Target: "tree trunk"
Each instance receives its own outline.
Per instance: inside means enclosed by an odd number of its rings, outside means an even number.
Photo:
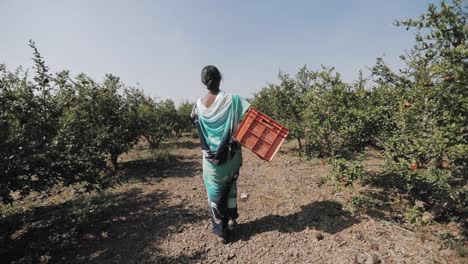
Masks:
[[[159,145],[159,141],[155,141],[153,140],[148,136],[142,136],[148,141],[150,149],[154,149],[158,147]]]
[[[297,137],[298,144],[299,146],[299,150],[303,150],[302,141],[301,143],[301,138],[299,137]]]
[[[111,153],[111,160],[112,166],[114,170],[118,170],[119,169],[118,158],[119,155],[114,153]]]

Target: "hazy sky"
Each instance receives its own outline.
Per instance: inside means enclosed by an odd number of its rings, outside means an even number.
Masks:
[[[400,65],[398,56],[412,46],[414,33],[391,25],[397,19],[415,17],[425,11],[428,3],[440,1],[404,0],[352,0],[256,1],[174,0],[170,1],[90,0],[46,0],[40,1],[0,0],[0,63],[4,63],[11,70],[20,65],[31,67],[32,52],[27,45],[29,39],[33,39],[53,72],[68,68],[74,75],[83,72],[100,81],[107,72],[117,75],[128,85],[134,85],[138,82],[147,93],[162,98],[171,98],[178,102],[185,99],[194,100],[206,92],[200,81],[200,70],[209,63],[218,66],[224,77],[222,89],[239,93],[247,98],[270,82],[276,82],[279,69],[293,74],[306,63],[310,68],[317,68],[322,64],[336,67],[347,81],[355,80],[359,70],[373,65],[377,56],[383,56],[392,67]]]

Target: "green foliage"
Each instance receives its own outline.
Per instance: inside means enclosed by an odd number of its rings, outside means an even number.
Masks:
[[[369,115],[368,104],[370,93],[364,89],[364,82],[361,78],[355,85],[350,85],[341,81],[339,74],[334,74],[332,70],[321,72],[322,81],[318,83],[318,88],[308,93],[306,97],[309,104],[304,110],[305,124],[307,132],[305,154],[312,157],[345,157],[349,158],[363,150],[366,145],[371,142],[372,130],[371,122],[373,115]]]
[[[35,48],[34,43],[29,42],[33,49],[36,74],[32,82],[28,80],[28,76],[20,68],[14,72],[8,72],[5,66],[0,67],[0,157],[0,170],[2,174],[0,178],[0,196],[8,201],[10,190],[17,190],[23,193],[32,188],[37,188],[47,182],[53,182],[57,175],[56,171],[60,171],[59,166],[51,161],[57,159],[56,145],[54,139],[58,126],[61,111],[56,107],[57,103],[53,88],[49,81],[51,77],[40,55]]]
[[[351,200],[351,204],[354,208],[358,209],[377,208],[383,208],[389,205],[385,203],[385,202],[369,195],[355,195],[357,196],[353,196]]]
[[[117,76],[107,75],[101,84],[82,73],[72,80],[66,70],[52,75],[32,41],[30,45],[34,53],[35,71],[32,79],[20,68],[13,72],[9,72],[4,65],[0,65],[0,157],[0,196],[4,202],[11,201],[11,192],[18,192],[21,196],[33,191],[43,191],[60,182],[69,185],[82,182],[83,188],[94,188],[98,186],[109,161],[114,169],[118,169],[118,157],[129,149],[144,135],[159,142],[173,132],[178,116],[173,102],[168,100],[158,103],[144,95],[142,91],[122,84]]]
[[[466,244],[466,240],[463,239],[463,237],[457,237],[452,234],[453,233],[447,232],[443,232],[440,236],[441,243],[443,248],[456,250],[459,255],[459,256],[464,257],[468,256],[468,247]]]
[[[308,157],[349,157],[363,149],[372,139],[372,116],[369,115],[367,102],[370,96],[370,92],[364,89],[365,82],[362,78],[354,85],[347,84],[341,80],[340,74],[335,72],[334,68],[323,67],[316,71],[309,69],[305,66],[299,70],[294,79],[283,73],[279,73],[280,85],[270,84],[254,96],[253,106],[266,113],[290,129],[291,137],[297,139],[300,147]],[[302,139],[306,140],[303,148]]]
[[[384,177],[397,180],[395,185],[409,197],[408,218],[419,215],[421,208],[416,212],[412,206],[415,200],[424,201],[425,209],[433,211],[436,218],[445,216],[465,218],[468,205],[468,117],[468,80],[467,11],[460,0],[456,0],[449,4],[442,2],[439,7],[430,4],[426,13],[417,18],[398,21],[394,24],[415,30],[415,45],[401,57],[407,66],[394,73],[380,57],[370,70],[373,83],[369,83],[361,74],[355,83],[345,83],[333,68],[323,67],[316,71],[303,66],[294,77],[280,71],[278,83],[269,85],[256,94],[252,101],[253,106],[269,115],[290,129],[290,137],[297,140],[303,154],[309,157],[331,158],[334,171],[331,177],[349,187],[354,181],[368,176],[361,162],[353,160],[371,145],[385,152]],[[193,104],[185,102],[177,108],[171,100],[157,101],[145,95],[140,90],[124,86],[117,77],[108,74],[101,84],[82,73],[72,80],[67,71],[52,75],[34,44],[30,41],[35,63],[32,79],[21,68],[10,73],[4,65],[0,65],[0,169],[0,195],[6,202],[14,191],[25,194],[32,190],[43,190],[60,181],[69,184],[86,180],[85,186],[95,186],[109,161],[117,169],[119,155],[127,151],[143,136],[152,148],[157,148],[164,139],[180,135],[192,127],[190,116]]]
[[[400,179],[403,186],[397,186],[407,194],[412,201],[419,200],[424,201],[427,205],[427,209],[431,209],[437,219],[445,219],[450,218],[455,219],[466,214],[466,209],[468,205],[468,186],[462,182],[459,181],[459,177],[453,174],[453,172],[447,169],[440,169],[436,168],[426,169],[415,169],[407,164],[399,162],[390,161],[385,164],[382,177],[389,178]]]
[[[140,131],[138,130],[139,124],[137,116],[138,115],[139,101],[132,100],[128,100],[129,98],[136,99],[131,97],[132,93],[129,89],[124,90],[124,95],[118,93],[124,88],[117,77],[111,75],[107,75],[101,88],[101,93],[102,97],[92,98],[97,105],[96,111],[101,125],[99,129],[100,134],[99,137],[101,146],[109,155],[114,168],[117,168],[117,159],[119,155],[129,150],[132,145],[137,141]]]
[[[415,20],[411,19],[397,22],[395,24],[416,29],[416,43],[410,51],[402,57],[408,66],[400,72],[410,85],[394,89],[400,95],[385,100],[393,104],[394,110],[387,120],[387,130],[379,133],[388,135],[381,142],[388,160],[386,167],[387,173],[397,175],[406,181],[408,189],[414,197],[419,197],[433,206],[439,207],[443,213],[462,213],[468,204],[467,195],[468,172],[467,168],[468,146],[467,140],[468,128],[468,92],[467,88],[468,64],[466,58],[468,54],[466,21],[467,13],[459,1],[454,1],[453,5],[442,3],[440,9],[431,4],[428,8],[428,12]],[[389,82],[381,84],[383,86],[392,86]]]
[[[191,130],[193,131],[194,126],[191,117],[191,113],[193,109],[194,105],[194,104],[187,101],[186,101],[179,105],[177,109],[177,121],[174,129],[176,137],[179,138],[185,132],[187,132]]]
[[[397,178],[401,188],[408,193],[410,199],[420,199],[428,205],[426,209],[436,210],[439,216],[466,216],[468,180],[468,145],[467,141],[468,129],[468,83],[467,8],[460,0],[456,0],[449,4],[442,2],[440,7],[430,4],[426,13],[415,19],[396,21],[396,25],[415,30],[415,45],[401,57],[407,66],[394,73],[380,57],[370,70],[373,82],[369,83],[360,75],[356,83],[344,83],[332,67],[314,71],[303,67],[293,79],[286,74],[279,73],[280,84],[271,84],[256,95],[253,101],[254,106],[270,115],[291,129],[291,136],[304,141],[303,153],[308,157],[333,158],[334,178],[348,185],[365,173],[361,165],[344,160],[352,160],[370,145],[384,151],[386,163],[383,177]]]
[[[137,141],[141,133],[141,121],[138,117],[139,106],[143,97],[142,92],[133,88],[127,88],[122,85],[117,77],[108,74],[102,85],[97,83],[86,75],[80,74],[72,85],[65,84],[58,95],[64,102],[63,116],[58,138],[58,142],[66,142],[65,146],[61,149],[61,153],[72,153],[65,159],[76,160],[78,155],[84,159],[83,166],[99,170],[103,167],[103,156],[107,154],[115,170],[118,166],[117,159],[119,155],[129,150],[132,145]]]
[[[270,84],[254,96],[252,103],[252,105],[277,120],[283,125],[289,128],[290,132],[290,137],[297,139],[300,149],[302,149],[302,140],[305,135],[304,118],[302,114],[303,110],[308,103],[306,100],[305,94],[312,89],[315,81],[318,77],[318,72],[308,70],[306,66],[305,66],[300,69],[294,79],[287,74],[281,72],[277,75],[281,84]]]
[[[171,136],[175,129],[178,122],[178,117],[176,108],[174,102],[171,100],[166,100],[157,102],[148,97],[147,96],[140,108],[139,113],[139,117],[143,122],[142,136],[147,140],[151,148],[157,148],[162,141],[163,140]]]
[[[62,174],[62,180],[67,184],[71,184],[77,180],[95,183],[99,174],[106,167],[105,151],[103,151],[100,138],[102,138],[102,130],[100,121],[101,117],[99,112],[97,112],[98,102],[93,99],[103,95],[97,83],[83,74],[79,75],[73,83],[69,81],[69,77],[67,72],[63,72],[61,75],[60,89],[57,95],[58,101],[62,109],[62,115],[56,136],[58,159],[61,165],[66,169]]]
[[[335,181],[340,183],[344,186],[351,186],[355,180],[364,179],[367,175],[367,171],[363,165],[361,161],[349,161],[345,159],[331,159],[331,163],[333,170],[332,177]]]
[[[385,145],[389,138],[395,135],[398,131],[394,119],[394,112],[402,108],[407,107],[412,103],[406,101],[408,90],[400,86],[394,86],[388,83],[379,85],[373,88],[366,103],[367,107],[366,111],[370,119],[368,123],[371,133],[370,144],[380,149],[385,149]]]
[[[410,206],[408,205],[405,209],[404,214],[404,218],[409,222],[414,224],[419,223],[421,222],[422,212],[421,208],[420,208],[416,206]]]

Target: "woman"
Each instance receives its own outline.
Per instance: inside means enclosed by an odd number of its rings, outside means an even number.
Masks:
[[[242,157],[241,148],[238,143],[233,141],[232,137],[240,121],[250,105],[247,101],[236,94],[227,93],[220,90],[221,75],[219,71],[215,66],[210,65],[203,68],[201,75],[202,83],[208,88],[208,93],[205,97],[198,99],[192,113],[195,122],[202,147],[203,155],[203,179],[207,192],[213,227],[213,233],[219,236],[223,243],[229,243],[229,230],[233,229],[238,216],[236,199],[237,195],[237,179],[239,175],[239,170],[242,165]]]

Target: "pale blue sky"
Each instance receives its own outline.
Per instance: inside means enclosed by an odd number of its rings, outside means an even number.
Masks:
[[[84,72],[101,81],[105,73],[112,73],[119,76],[127,85],[134,85],[138,82],[147,93],[162,98],[170,98],[178,102],[185,99],[194,100],[206,92],[200,81],[200,70],[209,63],[218,66],[224,77],[222,89],[239,93],[243,96],[249,97],[270,82],[276,82],[279,69],[293,74],[305,63],[311,68],[317,68],[322,64],[336,67],[347,82],[356,79],[358,71],[374,64],[376,57],[381,56],[394,68],[400,65],[398,56],[412,46],[414,33],[391,25],[397,19],[415,17],[425,11],[428,3],[437,1],[408,0],[298,1],[273,0],[269,1],[221,1],[209,0],[187,1],[73,0],[66,1],[54,0],[32,1],[20,0],[0,0],[0,63],[4,63],[11,70],[20,65],[31,68],[31,50],[27,45],[29,39],[33,39],[53,72],[68,68],[73,74]]]

